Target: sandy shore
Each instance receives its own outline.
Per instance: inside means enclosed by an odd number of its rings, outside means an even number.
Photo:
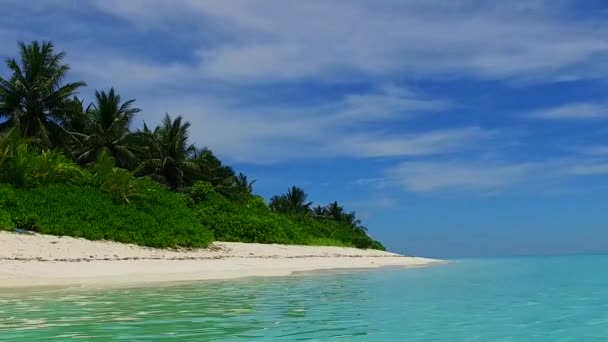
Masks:
[[[255,276],[283,276],[299,272],[334,269],[376,268],[389,266],[402,267],[419,267],[439,262],[438,260],[404,256],[387,252],[336,247],[297,246],[217,242],[207,249],[185,250],[162,250],[104,241],[92,241],[67,237],[17,234],[0,231],[0,288],[88,285],[130,285],[146,283],[225,279]]]

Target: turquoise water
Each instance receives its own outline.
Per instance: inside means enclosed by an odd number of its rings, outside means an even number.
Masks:
[[[75,339],[83,341],[229,341],[253,340],[274,341],[541,341],[608,341],[608,256],[580,256],[576,257],[516,258],[488,260],[460,260],[444,265],[421,269],[362,272],[191,284],[163,288],[61,291],[44,293],[0,294],[0,341],[67,341]]]

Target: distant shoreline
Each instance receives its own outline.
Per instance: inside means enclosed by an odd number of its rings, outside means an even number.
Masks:
[[[249,277],[287,276],[299,273],[323,270],[349,270],[385,267],[420,267],[442,262],[434,259],[407,257],[392,253],[375,250],[363,250],[353,248],[217,242],[207,249],[185,250],[162,250],[104,241],[91,241],[77,238],[42,235],[29,235],[0,232],[0,288],[7,289],[82,286],[126,286],[161,283],[230,279]]]

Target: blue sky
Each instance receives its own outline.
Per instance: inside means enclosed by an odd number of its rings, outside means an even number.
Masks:
[[[305,188],[316,204],[337,200],[356,210],[374,235],[394,251],[433,256],[461,256],[608,252],[608,25],[608,4],[602,1],[531,0],[527,1],[322,1],[236,0],[24,1],[0,0],[4,13],[0,33],[0,56],[15,56],[16,41],[52,40],[72,67],[71,77],[89,83],[81,95],[90,100],[93,90],[114,87],[126,98],[134,98],[142,111],[139,122],[157,123],[165,112],[186,117],[191,123],[194,143],[212,148],[221,158],[257,180],[256,191],[268,198],[294,184]]]

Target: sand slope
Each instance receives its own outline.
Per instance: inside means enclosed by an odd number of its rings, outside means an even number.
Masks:
[[[183,250],[163,250],[105,241],[92,241],[68,237],[17,234],[0,231],[0,288],[43,286],[134,284],[153,282],[187,281],[234,278],[252,276],[281,276],[298,272],[342,268],[368,268],[388,266],[413,267],[422,266],[438,262],[432,259],[408,257],[382,251],[335,247],[297,246],[216,242],[207,249]]]

